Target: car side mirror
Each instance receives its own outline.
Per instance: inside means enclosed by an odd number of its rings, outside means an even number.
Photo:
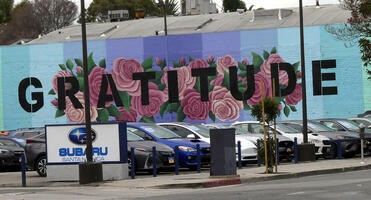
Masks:
[[[371,125],[370,125],[366,128],[371,129]]]
[[[190,134],[186,136],[188,137],[186,138],[191,139],[195,139],[195,135],[194,134]]]

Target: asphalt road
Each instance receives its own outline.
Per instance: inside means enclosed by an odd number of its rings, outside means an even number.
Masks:
[[[201,199],[224,200],[228,199],[261,200],[269,200],[273,199],[286,200],[310,200],[314,199],[319,200],[325,199],[348,200],[366,200],[371,199],[371,170],[360,171],[326,175],[270,181],[239,185],[202,189],[131,189],[116,187],[102,187],[98,185],[94,187],[82,187],[78,186],[72,187],[58,187],[30,188],[23,189],[21,188],[0,188],[0,199],[36,199],[40,200],[47,199],[87,199],[91,200],[98,199],[140,199],[163,200],[171,199],[182,200],[190,199],[195,200]]]

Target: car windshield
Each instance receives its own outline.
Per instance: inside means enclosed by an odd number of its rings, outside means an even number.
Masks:
[[[293,128],[283,124],[276,124],[276,128],[281,131],[285,133],[299,133],[299,131]]]
[[[166,139],[181,138],[181,136],[177,135],[177,134],[165,128],[159,126],[153,125],[142,125],[141,128],[146,131],[158,138],[162,139]]]
[[[339,120],[338,122],[343,126],[350,130],[355,131],[359,131],[359,128],[357,123],[350,120]]]
[[[2,139],[0,139],[0,146],[16,146],[18,145],[14,142],[10,140]]]
[[[333,132],[336,131],[326,126],[321,124],[322,123],[316,122],[308,122],[308,127],[309,127],[317,132]]]
[[[128,142],[133,141],[144,141],[144,139],[139,136],[138,136],[130,131],[128,129],[127,132],[127,141],[130,141]]]
[[[195,124],[191,124],[193,125],[186,125],[184,126],[198,133],[204,137],[206,138],[210,138],[210,129],[212,128],[201,125]]]

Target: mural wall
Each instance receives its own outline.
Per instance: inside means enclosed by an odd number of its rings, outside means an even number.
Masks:
[[[172,121],[183,121],[200,123],[209,122],[230,122],[254,119],[250,116],[250,106],[260,101],[260,80],[263,80],[264,96],[272,96],[272,86],[270,76],[270,64],[286,62],[293,66],[297,77],[295,89],[290,95],[277,98],[281,112],[280,119],[301,119],[301,86],[299,28],[282,28],[259,30],[170,36],[166,37],[155,37],[88,41],[90,90],[91,110],[92,120],[97,121],[118,120],[151,122]],[[67,98],[65,110],[58,110],[57,77],[75,76],[79,82],[80,90],[76,97],[84,104],[82,92],[83,81],[82,76],[82,51],[80,42],[67,42],[50,44],[10,47],[0,47],[0,78],[0,129],[5,130],[26,127],[36,127],[57,123],[80,122],[84,121],[84,111],[73,107]],[[351,117],[371,109],[371,83],[363,69],[358,47],[345,48],[342,41],[337,41],[320,26],[305,27],[305,42],[308,112],[308,119],[327,117]],[[337,95],[313,95],[312,60],[336,60],[336,68],[322,69],[322,73],[336,73],[336,81],[322,81],[322,87],[337,86]],[[229,89],[228,68],[232,65],[238,66],[238,87],[241,92],[246,91],[246,65],[253,65],[254,71],[255,91],[252,97],[244,103],[233,98]],[[37,101],[31,97],[33,92],[43,92],[44,106],[36,112],[26,112],[20,105],[18,98],[18,85],[26,77],[34,77],[40,80],[43,88],[28,87],[26,91],[27,101],[31,104]],[[106,103],[105,108],[97,108],[98,98],[102,74],[111,74],[124,105],[123,107],[116,106],[114,101]],[[209,102],[201,102],[199,79],[191,76],[191,69],[215,67],[218,75],[209,77]],[[140,81],[132,81],[132,72],[155,72],[156,78],[149,81],[149,105],[142,105]],[[179,103],[168,103],[168,83],[167,78],[169,70],[177,70]],[[279,70],[280,84],[284,88],[288,82],[287,73]],[[108,95],[113,92],[108,87]],[[67,89],[72,86],[65,84]]]

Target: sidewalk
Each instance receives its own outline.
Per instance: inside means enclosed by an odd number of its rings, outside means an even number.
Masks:
[[[160,174],[156,177],[146,176],[136,176],[136,179],[123,180],[117,181],[108,181],[101,183],[97,183],[86,185],[87,186],[114,187],[137,188],[165,188],[169,189],[174,188],[199,188],[212,187],[244,183],[250,183],[268,180],[282,179],[289,178],[316,175],[358,170],[371,169],[371,157],[365,159],[365,164],[360,164],[360,158],[335,160],[318,160],[315,162],[293,164],[289,163],[284,163],[278,166],[278,174],[264,174],[265,170],[264,164],[260,167],[255,166],[245,167],[237,170],[239,177],[235,177],[211,178],[209,175],[209,170],[199,173],[195,172],[183,174],[177,175],[170,173],[164,174]],[[27,172],[27,187],[69,187],[82,186],[77,182],[50,182],[45,178],[40,177],[34,172]],[[5,187],[21,187],[21,172],[13,172],[11,173],[0,173],[0,188]]]

